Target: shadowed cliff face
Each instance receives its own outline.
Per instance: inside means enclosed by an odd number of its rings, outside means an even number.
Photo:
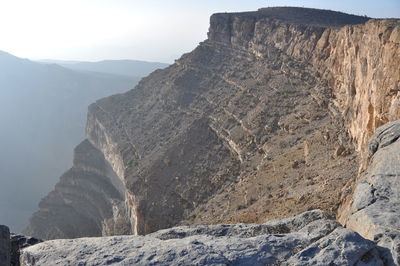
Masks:
[[[126,220],[133,234],[145,234],[180,223],[259,222],[291,215],[319,207],[335,215],[342,200],[350,191],[348,184],[357,176],[358,156],[354,149],[363,150],[363,120],[368,113],[361,112],[362,99],[357,95],[376,94],[366,83],[387,86],[383,78],[368,82],[359,74],[357,63],[353,72],[346,71],[353,59],[347,45],[362,47],[366,39],[389,54],[393,51],[389,46],[380,47],[379,34],[387,28],[390,37],[398,30],[397,21],[373,21],[360,25],[340,27],[346,24],[363,23],[368,19],[339,13],[306,9],[274,8],[251,13],[217,14],[212,16],[208,40],[202,43],[192,52],[184,55],[171,66],[153,73],[141,81],[134,90],[100,100],[90,106],[86,131],[87,139],[102,155],[123,186],[119,200],[125,202]],[[370,53],[368,61],[379,67],[386,63],[380,53]],[[36,228],[38,223],[32,218],[29,233],[44,238]],[[50,209],[67,208],[77,209],[65,200],[61,205]],[[90,220],[100,221],[111,215],[99,215]],[[389,67],[379,71],[396,74],[396,70]],[[61,237],[85,236],[85,231],[80,232]],[[42,207],[36,215],[41,216],[47,209]],[[374,76],[377,68],[366,68]],[[49,227],[57,228],[63,226],[54,222]],[[42,201],[51,204],[52,199],[47,198]],[[348,86],[354,84],[356,94]]]
[[[63,175],[53,191],[43,198],[39,205],[40,211],[34,213],[30,220],[29,226],[24,230],[26,234],[43,236],[45,239],[62,238],[73,238],[81,236],[93,236],[115,234],[131,234],[130,225],[127,224],[127,215],[125,211],[124,200],[124,188],[122,183],[117,177],[108,163],[104,158],[103,154],[85,140],[75,148],[74,155],[74,166]]]

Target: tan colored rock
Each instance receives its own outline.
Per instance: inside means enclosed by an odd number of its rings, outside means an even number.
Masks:
[[[334,152],[334,156],[337,157],[344,155],[345,151],[346,151],[344,146],[341,145],[336,147]]]
[[[400,45],[398,37],[400,33],[400,20],[371,20],[364,24],[344,27],[338,30],[331,30],[323,35],[319,41],[313,57],[313,64],[320,69],[322,74],[326,76],[329,86],[333,88],[335,98],[334,103],[346,118],[349,130],[357,146],[358,151],[365,152],[368,140],[379,126],[400,118],[399,104],[400,94],[398,93],[400,84]]]

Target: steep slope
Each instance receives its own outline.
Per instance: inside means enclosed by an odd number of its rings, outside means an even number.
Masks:
[[[134,90],[100,100],[90,106],[86,131],[87,140],[100,151],[124,186],[124,199],[131,231],[135,234],[146,234],[181,223],[262,222],[316,208],[335,214],[344,199],[350,195],[351,187],[358,173],[359,159],[369,135],[380,123],[362,123],[371,116],[376,120],[375,112],[371,115],[363,109],[367,100],[378,109],[388,113],[395,104],[397,93],[388,95],[393,100],[391,105],[371,101],[375,97],[391,90],[390,86],[398,86],[399,36],[399,20],[371,20],[336,12],[297,8],[269,8],[253,12],[226,14],[216,14],[211,17],[208,39],[190,53],[184,55],[167,69],[156,71],[142,80]],[[43,234],[35,218],[48,210],[41,208],[34,216],[26,233],[43,238],[55,238],[60,236]],[[64,237],[86,236],[87,232],[74,233]],[[365,44],[377,48],[369,54]],[[51,223],[51,227],[60,230],[61,224]],[[45,198],[43,204],[51,205],[51,199]],[[72,204],[64,201],[63,205],[73,208]],[[367,59],[365,72],[364,55]],[[396,119],[396,114],[387,119]]]
[[[125,77],[101,73],[85,73],[73,71],[56,65],[45,65],[16,57],[4,52],[0,52],[0,122],[1,126],[0,137],[0,222],[8,224],[14,232],[19,232],[27,223],[29,216],[37,207],[37,201],[53,188],[58,176],[70,166],[73,147],[83,139],[86,114],[88,105],[97,99],[131,89],[137,83],[138,78]]]

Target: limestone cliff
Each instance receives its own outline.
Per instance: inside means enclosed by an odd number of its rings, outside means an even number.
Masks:
[[[349,186],[357,176],[360,156],[366,148],[366,141],[377,126],[398,117],[399,61],[399,20],[376,20],[329,11],[295,8],[267,8],[256,12],[215,14],[211,17],[208,38],[192,52],[184,55],[168,68],[156,71],[142,80],[134,90],[97,101],[89,107],[85,146],[99,158],[96,164],[88,163],[86,157],[77,155],[73,168],[64,175],[54,191],[42,201],[40,210],[32,217],[27,233],[42,238],[53,238],[125,233],[146,234],[181,223],[261,222],[319,208],[335,215],[341,203],[351,190]],[[105,226],[116,219],[121,226]],[[72,217],[59,220],[53,217]],[[42,227],[52,233],[47,235]],[[94,207],[96,212],[86,211]]]
[[[365,151],[369,139],[379,126],[400,117],[399,104],[400,69],[398,65],[400,61],[400,19],[389,19],[381,20],[347,16],[339,13],[334,15],[330,12],[317,10],[307,10],[309,18],[301,17],[302,12],[294,11],[297,17],[281,8],[276,9],[270,8],[254,13],[224,14],[216,14],[211,18],[210,39],[249,51],[259,57],[269,57],[266,44],[274,46],[294,58],[311,64],[319,75],[332,90],[333,96],[330,100],[338,109],[346,120],[347,125],[359,151]],[[330,21],[332,16],[337,21]],[[321,16],[330,17],[325,20]]]

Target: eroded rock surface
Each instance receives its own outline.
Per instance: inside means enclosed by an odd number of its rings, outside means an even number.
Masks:
[[[121,236],[97,238],[85,238],[69,240],[52,240],[24,249],[21,258],[22,265],[28,266],[39,265],[108,265],[112,264],[125,265],[253,265],[376,265],[382,265],[373,242],[364,239],[356,233],[348,229],[343,228],[326,214],[316,209],[291,218],[273,221],[259,225],[254,224],[220,225],[211,226],[179,227],[164,230],[145,236]]]
[[[392,122],[378,128],[370,143],[369,148],[371,159],[370,165],[365,173],[359,181],[356,187],[351,208],[350,216],[347,218],[346,225],[350,228],[358,232],[363,236],[376,242],[385,254],[386,260],[389,265],[393,264],[400,265],[400,120]]]

